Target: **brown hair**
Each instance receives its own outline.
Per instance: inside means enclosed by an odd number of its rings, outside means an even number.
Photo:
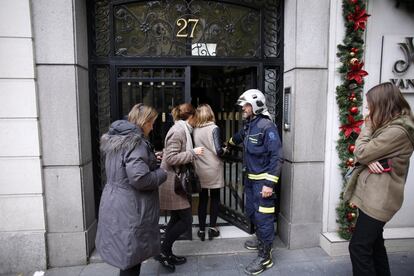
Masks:
[[[400,115],[408,115],[412,117],[411,109],[407,101],[406,101],[398,87],[391,83],[387,82],[375,86],[368,91],[366,95],[369,111],[369,118],[371,122],[374,131],[383,126],[392,120],[396,117]]]
[[[206,104],[201,104],[203,105],[198,106],[196,110],[195,117],[195,126],[198,127],[199,127],[206,123],[211,122],[215,122],[215,118],[214,113],[211,108],[210,105]]]
[[[143,127],[145,123],[152,121],[156,119],[158,115],[158,113],[153,107],[147,106],[141,103],[134,105],[131,109],[128,115],[128,121],[142,128]]]
[[[196,113],[195,112],[194,108],[191,104],[187,103],[183,103],[183,104],[177,106],[172,109],[171,113],[174,121],[182,120],[186,120]]]

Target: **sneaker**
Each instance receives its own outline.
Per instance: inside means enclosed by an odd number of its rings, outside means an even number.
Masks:
[[[244,247],[249,250],[259,250],[260,245],[261,247],[261,243],[258,239],[254,239],[252,240],[248,240],[244,243]]]
[[[208,231],[208,236],[210,241],[211,240],[216,237],[220,236],[220,231],[218,229],[211,227],[210,227]]]

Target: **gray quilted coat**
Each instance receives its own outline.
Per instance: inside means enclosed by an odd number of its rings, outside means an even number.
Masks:
[[[143,135],[142,130],[125,120],[113,122],[108,132],[101,137],[101,150],[105,156],[105,164],[107,180],[100,202],[98,226],[96,241],[96,249],[104,261],[114,266],[124,270],[137,264],[159,253],[160,240],[158,223],[159,219],[159,199],[158,188],[166,179],[166,172],[157,166],[156,158],[149,143]]]

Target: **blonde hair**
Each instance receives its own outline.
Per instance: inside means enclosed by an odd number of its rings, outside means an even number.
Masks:
[[[194,108],[191,104],[187,103],[183,103],[183,104],[177,106],[172,109],[171,113],[174,121],[182,120],[186,120],[195,114],[195,112]]]
[[[199,127],[209,122],[215,122],[215,117],[214,113],[211,108],[210,105],[206,104],[201,104],[203,105],[198,106],[196,110],[195,117],[195,126],[198,127]]]
[[[131,109],[128,115],[128,121],[142,128],[143,127],[145,123],[154,121],[158,117],[158,113],[153,107],[147,106],[141,103],[134,105]]]

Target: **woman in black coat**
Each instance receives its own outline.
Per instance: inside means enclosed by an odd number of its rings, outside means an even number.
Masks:
[[[101,137],[101,150],[105,157],[105,164],[107,180],[101,199],[99,213],[98,227],[96,241],[96,249],[104,261],[120,269],[120,276],[133,275],[139,275],[142,261],[159,254],[160,240],[158,223],[159,219],[159,199],[158,188],[167,178],[166,172],[157,165],[157,159],[147,138],[158,115],[154,108],[137,103],[131,110],[128,116],[128,121],[124,120],[115,121],[111,126],[108,132]]]

